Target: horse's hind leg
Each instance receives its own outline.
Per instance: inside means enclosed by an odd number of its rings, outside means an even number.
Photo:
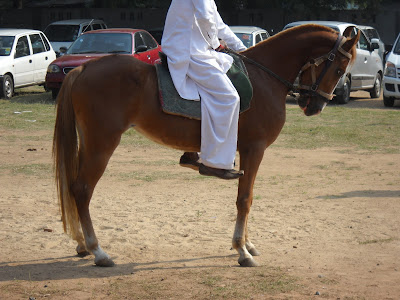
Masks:
[[[89,204],[95,187],[98,181],[101,177],[113,152],[119,143],[121,134],[113,137],[104,135],[100,138],[95,136],[87,136],[84,145],[81,144],[79,152],[79,169],[77,178],[71,187],[73,192],[86,245],[86,250],[95,255],[95,264],[99,266],[113,266],[114,263],[107,253],[103,251],[99,244],[95,234],[89,211]],[[81,246],[78,240],[78,248]]]
[[[73,224],[74,228],[75,229],[71,230],[73,232],[72,239],[76,241],[78,244],[76,248],[77,255],[80,257],[84,257],[90,254],[86,249],[85,241],[80,227],[80,223],[75,223]]]

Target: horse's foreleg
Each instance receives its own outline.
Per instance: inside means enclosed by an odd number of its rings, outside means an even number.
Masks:
[[[253,255],[259,255],[259,253],[249,239],[247,227],[248,217],[253,199],[253,187],[258,168],[263,156],[263,151],[242,151],[240,153],[240,169],[244,170],[245,172],[244,176],[239,180],[239,185],[237,201],[236,203],[238,212],[233,239],[233,247],[238,251],[239,255],[238,261],[241,266],[248,267],[253,267],[258,266],[258,263],[254,260]]]
[[[96,145],[95,149],[90,149],[90,146],[82,147],[79,154],[80,158],[80,162],[78,176],[76,180],[72,186],[72,190],[74,195],[80,221],[85,241],[85,249],[89,252],[95,255],[95,264],[99,266],[113,266],[114,263],[110,257],[99,245],[93,226],[89,210],[89,205],[95,186],[102,175],[114,150],[119,142],[119,138],[112,142],[113,139],[109,138],[106,143],[91,143],[91,145]],[[83,247],[78,242],[78,246],[77,251]],[[107,148],[105,148],[104,144],[107,144]]]
[[[259,252],[254,245],[250,240],[248,234],[248,228],[247,223],[246,221],[245,230],[245,244],[246,248],[251,255],[254,256],[259,256],[260,254]]]

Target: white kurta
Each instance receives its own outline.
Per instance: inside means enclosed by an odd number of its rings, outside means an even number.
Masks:
[[[197,100],[202,99],[202,137],[200,158],[204,164],[213,167],[228,169],[232,168],[236,152],[237,136],[237,128],[239,109],[239,97],[234,87],[226,74],[232,64],[232,59],[229,55],[214,51],[220,44],[219,39],[223,39],[232,50],[241,51],[247,49],[243,44],[222,20],[217,10],[214,0],[172,0],[166,19],[162,41],[163,52],[167,55],[169,68],[175,87],[182,98],[190,100]]]

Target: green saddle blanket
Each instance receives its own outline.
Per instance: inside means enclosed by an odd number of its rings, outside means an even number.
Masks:
[[[169,71],[166,56],[161,51],[160,53],[161,63],[155,64],[157,72],[159,89],[159,95],[162,109],[165,113],[182,116],[194,119],[201,120],[201,102],[188,100],[181,98],[174,85]],[[242,60],[238,55],[230,54],[233,58],[234,62],[227,74],[235,87],[240,97],[240,112],[246,111],[250,106],[250,102],[253,95],[253,91],[251,83],[248,77],[246,68]]]

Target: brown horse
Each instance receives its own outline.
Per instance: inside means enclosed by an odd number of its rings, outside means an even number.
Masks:
[[[160,107],[157,78],[155,67],[128,56],[111,55],[92,61],[71,71],[66,78],[59,93],[53,147],[57,184],[64,228],[78,244],[77,249],[78,255],[95,254],[95,265],[110,266],[114,264],[110,257],[101,249],[94,231],[89,211],[89,205],[93,192],[124,132],[132,127],[152,140],[179,150],[194,152],[200,150],[200,121],[163,113]],[[342,37],[329,28],[315,25],[303,25],[280,33],[241,53],[259,64],[246,63],[254,92],[250,109],[239,116],[238,149],[240,156],[240,169],[246,173],[239,180],[236,206],[238,211],[232,245],[239,253],[239,265],[244,266],[257,266],[253,258],[258,252],[248,237],[247,226],[248,217],[253,198],[253,186],[265,149],[276,140],[285,122],[285,101],[289,88],[283,82],[294,82],[301,69],[299,105],[306,115],[313,115],[322,111],[331,96],[338,81],[355,58],[355,46],[360,35],[350,36],[351,27]],[[272,76],[265,68],[273,71],[276,76]]]

